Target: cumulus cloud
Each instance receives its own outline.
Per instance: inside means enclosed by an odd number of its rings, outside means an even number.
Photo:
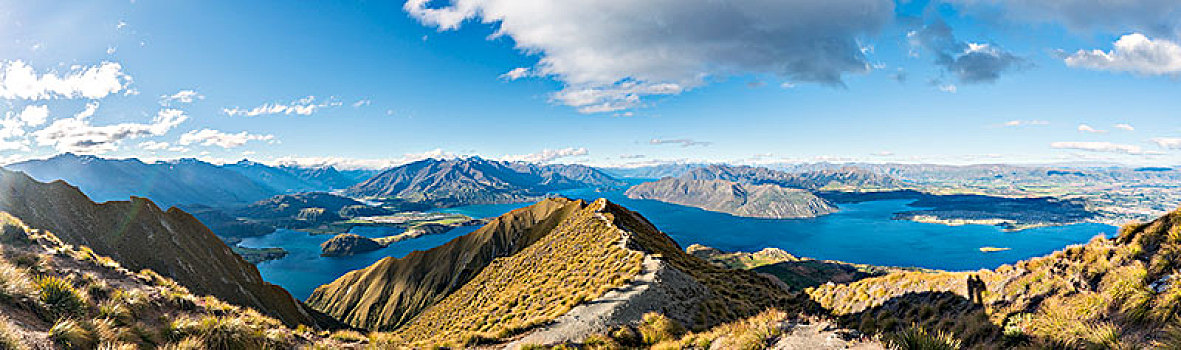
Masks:
[[[358,108],[370,105],[372,101],[368,99],[362,99],[357,101],[352,104],[352,107],[357,108]]]
[[[1040,23],[1045,22],[1060,23],[1073,30],[1078,31],[1105,30],[1114,32],[1145,31],[1161,34],[1176,33],[1181,19],[1181,2],[1173,0],[988,0],[945,0],[970,13],[1000,13],[1003,19]]]
[[[1062,149],[1072,149],[1093,152],[1116,153],[1135,155],[1144,155],[1159,154],[1159,152],[1145,151],[1141,147],[1133,145],[1119,144],[1108,142],[1055,142],[1051,144],[1051,148]]]
[[[14,61],[0,61],[0,99],[40,100],[60,98],[67,99],[81,98],[90,99],[100,99],[127,89],[133,79],[124,73],[120,64],[111,62],[104,62],[95,66],[73,66],[67,73],[51,72],[39,74],[28,64],[19,60]]]
[[[19,115],[18,118],[25,126],[37,126],[43,124],[47,121],[49,114],[49,110],[47,106],[43,105],[37,106],[31,105],[25,107]]]
[[[1100,130],[1086,124],[1080,124],[1077,128],[1078,132],[1095,133],[1105,133],[1108,131],[1104,130]]]
[[[1122,124],[1116,124],[1112,127],[1122,130],[1131,132],[1135,130],[1134,126],[1124,123],[1120,123]]]
[[[181,135],[177,143],[181,145],[185,145],[218,146],[226,149],[243,146],[250,141],[271,141],[275,139],[274,135],[266,134],[251,134],[245,131],[237,133],[228,133],[211,129],[202,129],[200,130],[193,130]]]
[[[1047,121],[1041,120],[1013,120],[1005,122],[1001,126],[1010,127],[1035,126],[1042,126],[1051,124]]]
[[[308,96],[288,103],[268,103],[249,109],[245,109],[237,107],[229,108],[223,108],[222,112],[227,115],[232,116],[245,116],[250,117],[264,115],[273,115],[277,114],[290,115],[311,115],[320,109],[340,106],[342,102],[334,101],[316,102],[315,96]]]
[[[167,105],[174,103],[182,103],[186,104],[191,103],[197,100],[202,100],[206,97],[193,90],[181,90],[176,93],[171,95],[162,95],[160,98],[160,104]]]
[[[1181,138],[1153,138],[1151,141],[1158,145],[1159,147],[1169,149],[1181,149]]]
[[[1181,74],[1181,46],[1172,41],[1161,39],[1153,40],[1140,33],[1134,33],[1121,36],[1114,44],[1111,51],[1094,50],[1088,51],[1080,50],[1064,58],[1065,63],[1070,67],[1133,73],[1143,75],[1176,75]]]
[[[841,85],[843,74],[867,72],[869,67],[857,39],[865,35],[875,33],[892,19],[894,3],[888,0],[783,1],[779,0],[729,1],[699,0],[666,0],[636,1],[618,0],[553,2],[541,0],[453,0],[442,6],[429,0],[407,0],[403,9],[423,23],[443,31],[457,29],[468,19],[497,26],[493,37],[510,37],[520,51],[539,57],[539,62],[529,70],[533,76],[548,76],[563,83],[563,89],[551,96],[553,101],[572,106],[585,113],[610,112],[642,105],[642,99],[649,96],[672,95],[706,84],[711,79],[743,74],[774,74],[788,81]]]
[[[188,119],[184,112],[174,109],[160,109],[150,123],[123,123],[99,126],[92,125],[89,118],[93,116],[98,107],[98,103],[90,103],[84,110],[73,117],[55,120],[48,126],[32,134],[40,146],[53,146],[57,151],[90,154],[99,154],[116,150],[122,140],[163,135]]]
[[[500,78],[506,80],[510,81],[520,79],[529,76],[531,72],[529,68],[525,67],[519,67],[511,70],[501,75]]]
[[[519,161],[535,163],[544,163],[556,160],[562,158],[581,156],[589,154],[588,149],[580,147],[579,148],[569,147],[570,148],[556,149],[546,149],[535,153],[519,155],[511,155],[503,157],[502,160],[511,161]]]
[[[925,26],[921,29],[909,32],[907,36],[912,46],[925,49],[935,55],[935,63],[954,75],[961,83],[990,83],[999,79],[1002,73],[1019,69],[1026,64],[1026,60],[989,43],[978,43],[959,41],[954,35],[950,26],[940,19],[933,23]]]
[[[711,142],[703,141],[699,141],[691,139],[652,139],[648,141],[650,145],[659,145],[674,144],[679,145],[683,147],[698,146],[707,146],[712,144]]]

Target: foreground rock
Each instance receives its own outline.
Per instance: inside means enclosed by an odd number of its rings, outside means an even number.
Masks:
[[[807,190],[783,187],[778,185],[768,184],[758,185],[744,184],[723,180],[698,180],[678,178],[666,178],[655,182],[644,183],[632,187],[624,193],[631,199],[650,199],[675,204],[695,207],[707,210],[730,214],[735,216],[778,219],[815,217],[832,213],[838,210],[833,204],[816,196]]]

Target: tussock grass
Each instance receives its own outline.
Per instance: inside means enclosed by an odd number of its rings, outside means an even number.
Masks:
[[[94,346],[96,339],[90,331],[82,326],[79,322],[72,319],[62,319],[55,323],[49,331],[49,339],[58,346],[65,349],[85,349]]]
[[[515,255],[496,259],[465,285],[422,313],[413,321],[394,332],[399,339],[422,346],[447,342],[472,345],[495,343],[540,326],[564,314],[581,303],[597,298],[610,289],[623,285],[641,270],[642,254],[625,249],[620,244],[622,237],[619,229],[598,218],[594,210],[582,210],[560,224],[552,232]]]
[[[86,299],[77,289],[75,289],[72,283],[64,278],[55,276],[44,276],[37,279],[35,283],[39,300],[54,318],[61,317],[79,316],[85,313],[87,304]]]
[[[890,335],[885,338],[885,342],[888,347],[893,350],[956,350],[960,349],[962,345],[960,340],[956,339],[953,335],[941,331],[936,333],[930,333],[924,329],[916,326],[912,326],[899,332]]]
[[[34,293],[35,289],[33,282],[26,270],[1,259],[0,261],[0,302],[11,302],[16,299],[31,297]]]

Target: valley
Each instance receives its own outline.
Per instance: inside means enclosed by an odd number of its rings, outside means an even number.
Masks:
[[[1075,244],[1116,239],[1116,227],[1101,224],[1085,199],[931,193],[903,181],[855,169],[790,173],[747,167],[712,166],[657,180],[611,177],[604,172],[567,172],[592,176],[595,186],[573,182],[554,171],[543,193],[534,185],[517,190],[477,189],[501,194],[468,197],[474,204],[414,200],[406,192],[394,197],[348,197],[348,190],[283,193],[246,204],[213,206],[202,204],[185,205],[220,238],[203,245],[229,244],[224,254],[257,271],[258,280],[291,295],[295,308],[305,308],[312,318],[294,322],[329,328],[345,325],[378,331],[367,341],[394,344],[557,344],[601,337],[618,344],[692,343],[694,337],[728,337],[716,329],[732,322],[768,322],[799,317],[826,319],[848,329],[876,335],[907,331],[889,319],[909,317],[888,309],[873,310],[874,324],[865,324],[863,302],[844,291],[898,278],[915,278],[934,283],[924,291],[958,293],[951,279],[964,277],[963,271],[1003,271],[1030,258],[1048,255]],[[701,333],[674,332],[664,338],[639,341],[614,333],[661,321]],[[472,165],[514,170],[514,174],[543,174],[542,168],[471,161]],[[768,342],[793,342],[785,328],[770,328]],[[544,198],[534,202],[498,197],[505,193],[530,193]],[[975,344],[995,344],[996,336],[967,334],[964,339]],[[261,309],[281,320],[290,320],[291,314],[268,304]],[[204,288],[191,277],[176,275],[191,288]],[[11,202],[6,208],[22,216],[22,205]],[[466,167],[457,163],[436,169],[447,172]],[[15,173],[6,177],[10,183],[28,183]],[[331,342],[310,334],[300,341]],[[989,284],[999,283],[996,275],[984,274]],[[915,287],[892,287],[890,294]],[[102,248],[103,241],[83,240]],[[658,317],[648,312],[660,304]],[[79,229],[56,227],[64,233]]]

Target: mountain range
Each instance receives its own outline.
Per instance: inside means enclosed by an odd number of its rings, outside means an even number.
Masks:
[[[318,288],[305,305],[260,277],[257,269],[237,256],[205,226],[180,209],[162,210],[144,197],[96,204],[66,182],[41,183],[21,173],[0,170],[0,311],[0,345],[22,344],[97,344],[97,340],[151,347],[185,340],[197,348],[259,348],[271,343],[288,347],[523,347],[535,344],[592,347],[712,348],[794,348],[825,343],[837,348],[850,346],[920,348],[1167,348],[1181,344],[1176,330],[1181,314],[1181,285],[1177,280],[1181,210],[1147,223],[1130,223],[1114,238],[1101,237],[1047,255],[988,270],[956,272],[887,268],[797,258],[782,250],[725,253],[698,246],[686,251],[639,214],[603,199],[591,202],[553,197],[503,215],[481,228],[441,246],[398,258],[386,258]],[[324,328],[354,327],[375,332],[338,331],[330,334],[290,328],[300,324]],[[141,336],[115,337],[107,328],[127,331],[138,326]],[[274,321],[239,306],[255,309],[280,321]],[[65,313],[82,317],[77,319],[53,317]]]
[[[817,196],[808,190],[784,187],[774,184],[744,184],[723,180],[701,180],[678,178],[665,178],[658,181],[639,184],[628,189],[625,193],[629,198],[658,200],[663,202],[700,208],[707,210],[726,213],[737,216],[776,219],[815,217],[832,213],[838,210],[834,204]]]
[[[7,165],[6,169],[23,172],[40,181],[64,180],[78,187],[92,199],[98,201],[125,200],[132,196],[146,197],[163,207],[182,205],[205,205],[217,207],[226,207],[244,205],[279,194],[313,191],[324,191],[343,188],[360,181],[366,172],[342,172],[330,167],[316,168],[274,167],[247,161],[221,166],[193,159],[182,159],[149,163],[134,159],[112,159],[64,153],[47,159],[25,161]]]
[[[470,157],[451,159],[426,159],[388,169],[344,191],[348,195],[356,197],[423,203],[436,207],[448,207],[464,205],[508,203],[535,201],[543,198],[553,191],[585,187],[605,187],[622,186],[624,183],[596,169],[581,165],[541,165],[519,162],[506,162]]]

